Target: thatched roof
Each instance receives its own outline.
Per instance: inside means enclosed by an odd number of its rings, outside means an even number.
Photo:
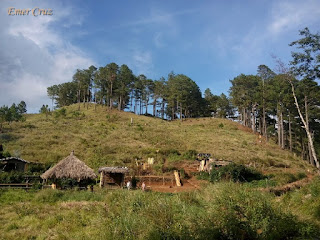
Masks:
[[[75,156],[73,152],[71,152],[69,156],[62,160],[54,166],[41,175],[42,180],[43,179],[49,179],[70,178],[75,179],[78,181],[85,179],[94,179],[97,177],[93,170]]]
[[[99,173],[103,172],[106,173],[124,173],[122,174],[129,172],[129,169],[126,167],[103,167],[98,169]]]

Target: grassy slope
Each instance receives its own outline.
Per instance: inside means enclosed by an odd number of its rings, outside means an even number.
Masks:
[[[161,239],[165,238],[198,239],[206,239],[210,236],[214,239],[233,239],[236,235],[249,239],[280,239],[293,237],[310,238],[318,234],[320,222],[319,213],[320,181],[317,177],[311,185],[278,198],[271,194],[259,191],[252,184],[224,183],[210,184],[199,191],[189,193],[167,194],[153,192],[129,191],[122,190],[108,191],[96,189],[94,193],[87,192],[42,190],[37,192],[17,190],[0,190],[0,239]],[[27,115],[26,122],[12,124],[0,137],[4,142],[6,149],[13,153],[19,153],[23,159],[37,162],[54,163],[62,159],[74,149],[78,157],[94,168],[107,165],[131,165],[135,157],[145,158],[156,155],[156,149],[160,150],[158,160],[166,158],[168,163],[173,165],[183,159],[183,153],[189,150],[211,153],[214,157],[232,160],[239,163],[255,163],[256,167],[275,174],[276,178],[285,172],[296,173],[305,171],[311,167],[289,152],[280,149],[273,143],[258,143],[258,137],[234,122],[221,119],[193,119],[182,122],[178,121],[169,122],[123,112],[109,111],[99,106],[95,112],[92,106],[84,111],[85,117],[76,120],[71,114],[78,106],[69,106],[67,119],[54,120],[52,116],[47,120],[44,115]],[[165,154],[171,149],[180,151],[181,156]],[[132,127],[130,124],[130,117],[135,121]]]
[[[189,150],[194,150],[201,152],[211,153],[214,157],[234,161],[240,163],[255,163],[256,167],[271,170],[275,172],[282,171],[284,166],[288,166],[294,171],[303,171],[310,167],[287,151],[281,150],[273,143],[258,143],[258,136],[243,128],[237,123],[224,119],[214,119],[210,118],[192,119],[181,122],[176,120],[171,122],[144,116],[140,116],[125,112],[120,112],[116,110],[108,111],[105,107],[97,106],[96,112],[91,104],[88,110],[81,108],[85,115],[81,119],[72,116],[72,112],[78,109],[76,104],[67,108],[67,117],[56,120],[50,115],[47,120],[45,115],[36,114],[26,115],[26,122],[12,123],[5,133],[0,136],[0,140],[12,139],[4,142],[6,149],[13,153],[19,154],[24,159],[36,162],[49,163],[56,163],[74,150],[76,155],[94,169],[108,165],[130,165],[137,158],[157,157],[159,163],[164,158],[170,161],[183,160],[183,156],[168,156],[168,150],[177,150],[182,154]],[[134,123],[131,127],[130,121],[131,117]],[[156,149],[161,150],[156,157]]]

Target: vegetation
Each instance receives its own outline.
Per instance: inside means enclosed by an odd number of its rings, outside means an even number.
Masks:
[[[78,105],[76,104],[55,111],[47,118],[41,114],[25,115],[27,121],[11,123],[11,128],[0,136],[6,136],[4,143],[5,149],[13,154],[18,153],[23,158],[29,161],[50,164],[56,163],[69,155],[71,151],[75,149],[75,154],[89,166],[97,170],[100,166],[114,165],[131,167],[135,165],[135,159],[146,159],[154,156],[155,163],[162,166],[166,160],[174,165],[179,161],[190,159],[194,159],[195,154],[201,152],[207,152],[219,159],[231,160],[236,163],[255,165],[257,169],[265,170],[269,169],[270,173],[282,171],[286,168],[295,171],[310,169],[301,159],[288,152],[282,150],[272,143],[260,142],[258,137],[242,128],[238,123],[223,119],[203,118],[169,122],[160,119],[143,116],[137,116],[131,113],[107,109],[101,106],[95,108],[94,104],[89,104],[88,109],[84,109],[79,113],[80,117],[75,117],[74,112],[77,112]]]
[[[259,65],[257,75],[240,75],[231,80],[230,99],[225,95],[215,96],[207,89],[203,98],[197,84],[186,75],[170,73],[167,79],[152,80],[143,75],[135,76],[126,64],[119,67],[116,63],[109,63],[104,67],[76,70],[73,81],[48,87],[48,95],[59,108],[51,112],[47,105],[43,105],[39,114],[24,115],[22,123],[15,113],[24,114],[23,109],[14,104],[11,108],[5,107],[0,108],[1,132],[0,139],[6,150],[27,160],[43,164],[34,166],[29,170],[35,175],[67,156],[74,150],[77,156],[96,171],[100,166],[126,166],[134,168],[139,160],[153,157],[155,161],[153,169],[156,173],[171,174],[171,170],[178,169],[182,178],[188,174],[184,165],[192,165],[197,153],[210,153],[217,159],[230,160],[235,163],[213,171],[209,174],[201,174],[200,178],[208,180],[197,191],[173,194],[164,194],[155,192],[129,191],[121,189],[110,191],[95,188],[94,192],[85,191],[44,189],[39,191],[0,190],[0,226],[1,238],[8,239],[206,239],[316,239],[320,233],[320,179],[313,176],[316,171],[309,163],[317,166],[317,156],[319,147],[319,86],[315,80],[319,77],[318,61],[319,57],[318,35],[305,30],[300,33],[306,37],[291,44],[300,47],[303,53],[293,55],[292,69],[287,69],[279,62],[279,70],[276,74],[268,66]],[[302,180],[309,183],[297,190],[285,191],[278,197],[271,193],[270,189]],[[23,178],[22,174],[5,173],[0,175],[0,182],[18,182]],[[242,125],[224,118],[232,117],[235,109],[239,112]],[[66,186],[75,185],[75,180],[64,179],[58,184]],[[151,104],[152,114],[147,111]],[[133,113],[118,111],[126,109]],[[3,128],[5,122],[11,127]],[[185,121],[166,121],[180,119]],[[0,154],[4,156],[2,147]]]
[[[126,109],[137,114],[150,115],[164,119],[184,119],[194,117],[206,117],[211,116],[223,118],[234,118],[234,112],[239,113],[239,121],[244,125],[259,133],[267,139],[274,138],[282,149],[287,149],[300,155],[310,163],[320,168],[318,157],[320,153],[320,128],[317,121],[320,117],[320,87],[316,80],[320,77],[319,63],[320,49],[319,42],[320,34],[312,34],[307,28],[299,32],[302,38],[291,43],[290,46],[297,47],[298,52],[293,52],[290,68],[285,66],[281,61],[277,60],[277,70],[273,71],[266,65],[259,65],[257,75],[249,75],[241,74],[230,81],[230,99],[225,94],[213,95],[210,89],[206,89],[203,97],[197,84],[186,75],[169,73],[167,79],[163,77],[158,80],[149,79],[144,75],[135,76],[127,65],[119,66],[115,63],[110,63],[103,67],[98,68],[91,66],[87,69],[77,70],[73,77],[74,81],[52,86],[47,89],[48,95],[56,104],[58,108],[78,103],[78,112],[82,102],[84,107],[88,107],[90,102],[121,110]],[[42,112],[47,114],[46,106],[43,106]],[[152,106],[152,115],[148,110],[148,106]]]
[[[26,103],[23,101],[22,101],[17,105],[14,103],[12,104],[10,108],[7,106],[2,106],[0,109],[0,133],[1,133],[3,128],[3,124],[6,122],[10,124],[11,122],[15,121],[19,121],[24,120],[22,113],[23,114],[27,112],[26,107]]]
[[[59,191],[50,189],[33,192],[2,190],[0,194],[0,218],[1,222],[0,229],[3,238],[38,239],[56,238],[61,239],[77,239],[81,238],[88,239],[273,239],[316,238],[320,228],[309,220],[301,221],[284,208],[279,208],[273,200],[272,195],[264,194],[241,185],[232,183],[221,183],[206,187],[201,191],[171,195],[152,192],[148,192],[120,190],[109,191],[96,190],[92,193],[87,191]]]
[[[278,145],[282,148],[286,148],[300,154],[312,164],[320,168],[318,160],[319,150],[319,138],[312,136],[312,132],[316,136],[320,136],[320,128],[318,122],[320,115],[319,104],[320,106],[320,87],[316,81],[320,75],[319,63],[320,55],[319,34],[311,34],[307,28],[299,32],[304,37],[291,43],[290,46],[297,46],[300,52],[292,52],[293,59],[290,63],[291,68],[287,67],[278,59],[276,60],[277,64],[277,74],[268,67],[264,65],[258,66],[258,75],[246,75],[242,74],[231,80],[230,94],[232,102],[237,108],[240,114],[240,121],[246,126],[250,127],[254,132],[257,131],[267,138],[271,136],[276,136]]]
[[[211,182],[215,182],[223,180],[230,180],[236,182],[250,182],[254,180],[260,180],[264,178],[265,178],[261,173],[253,169],[243,166],[245,165],[231,163],[233,164],[231,164],[221,167],[217,169],[213,168],[211,172],[210,171],[209,179]]]

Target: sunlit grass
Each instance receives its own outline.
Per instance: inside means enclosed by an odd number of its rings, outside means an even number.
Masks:
[[[135,158],[147,159],[149,157],[157,157],[160,164],[163,159],[168,159],[167,155],[157,154],[156,150],[174,149],[183,154],[191,149],[200,152],[211,153],[214,158],[229,160],[244,164],[252,164],[261,169],[273,170],[283,166],[300,169],[309,167],[301,159],[286,151],[280,149],[271,141],[267,143],[259,143],[257,135],[238,129],[239,124],[225,119],[214,119],[210,118],[190,119],[182,122],[178,120],[171,122],[155,118],[135,115],[131,113],[114,110],[110,111],[106,107],[97,106],[96,111],[91,104],[88,110],[81,105],[81,114],[73,114],[78,108],[77,104],[67,107],[67,116],[63,118],[56,118],[52,115],[47,119],[45,115],[37,114],[26,115],[26,122],[13,123],[6,129],[5,134],[8,140],[4,142],[5,148],[13,154],[30,161],[46,163],[56,163],[74,150],[76,155],[94,169],[107,165],[128,165],[133,164]],[[131,117],[134,121],[131,126]]]

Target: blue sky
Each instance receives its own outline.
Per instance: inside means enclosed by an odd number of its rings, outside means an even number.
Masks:
[[[268,0],[252,1],[191,1],[187,0],[157,1],[100,1],[30,0],[0,0],[0,105],[8,105],[25,99],[29,112],[38,112],[41,106],[50,102],[46,95],[46,87],[72,80],[72,76],[77,68],[87,68],[92,64],[98,67],[112,62],[128,65],[136,75],[143,74],[152,79],[158,79],[171,71],[187,75],[197,83],[202,91],[209,87],[214,94],[228,93],[230,85],[229,80],[240,74],[256,74],[257,65],[266,64],[273,70],[275,65],[271,55],[276,55],[286,62],[290,61],[292,48],[287,44],[299,38],[299,30],[308,27],[314,33],[320,31],[320,0],[288,1],[272,1]],[[8,16],[8,7],[20,9],[38,7],[53,10],[53,16]]]

